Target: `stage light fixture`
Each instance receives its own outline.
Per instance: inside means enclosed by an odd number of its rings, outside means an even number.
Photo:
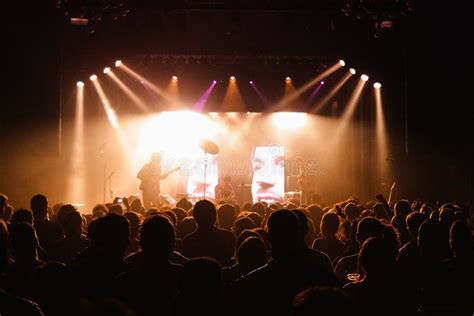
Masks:
[[[173,75],[172,78],[173,81],[177,81],[178,79],[179,78],[175,75]]]
[[[216,84],[218,82],[215,80],[213,80],[213,84]]]
[[[345,61],[341,59],[340,61],[339,59],[339,64],[344,67],[346,65]]]
[[[235,76],[231,76],[230,79],[231,81],[235,81],[236,79],[236,77]]]
[[[291,81],[291,77],[287,76],[285,79],[286,82],[290,82]]]
[[[108,74],[111,70],[110,67],[105,67],[103,71],[104,74]]]
[[[323,81],[322,80],[320,84],[323,85],[326,83]]]
[[[249,81],[249,85],[250,83],[252,86],[253,82],[254,81]]]
[[[349,70],[352,75],[355,75],[356,74],[356,70],[354,68],[350,68],[350,70]]]
[[[120,67],[122,65],[122,61],[120,60],[116,60],[115,63],[115,67]]]
[[[362,74],[360,78],[362,79],[360,80],[367,81],[368,81],[369,77],[367,75],[363,74],[363,76]]]
[[[381,84],[379,82],[375,82],[373,85],[374,88],[376,89],[380,89],[381,88]]]
[[[84,87],[84,83],[82,81],[78,81],[76,85],[78,85],[76,86],[81,88]]]
[[[97,80],[97,76],[94,74],[92,75],[88,78],[92,81],[93,81]]]

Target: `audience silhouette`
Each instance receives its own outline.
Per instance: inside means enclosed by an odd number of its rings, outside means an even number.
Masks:
[[[167,315],[171,316],[192,315],[280,315],[285,316],[382,314],[387,315],[471,315],[474,310],[472,295],[474,256],[473,228],[474,212],[472,206],[456,203],[432,204],[419,200],[413,201],[401,200],[392,205],[370,201],[362,203],[354,196],[331,207],[318,204],[302,205],[296,199],[282,205],[261,203],[239,205],[223,204],[217,206],[209,200],[201,200],[193,204],[184,198],[176,205],[144,210],[141,201],[132,195],[126,204],[96,204],[88,215],[70,204],[57,204],[51,212],[46,196],[38,194],[31,198],[31,210],[13,208],[6,195],[0,194],[0,315]]]

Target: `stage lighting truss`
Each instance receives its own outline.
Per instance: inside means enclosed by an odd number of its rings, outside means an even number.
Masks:
[[[292,56],[268,55],[264,56],[246,55],[199,55],[177,54],[150,54],[144,54],[137,56],[137,63],[143,65],[159,64],[168,65],[186,65],[190,64],[201,65],[237,65],[248,64],[278,66],[298,66],[298,65],[314,67],[315,70],[325,70],[333,61],[324,56]]]
[[[79,0],[75,1],[67,0],[57,0],[57,8],[61,13],[67,17],[72,25],[83,26],[89,33],[93,33],[98,24],[109,20],[112,21],[117,21],[121,18],[127,17],[131,10],[130,9],[129,1],[125,0],[105,0],[89,1]]]
[[[381,37],[383,31],[392,29],[398,20],[414,11],[414,0],[393,0],[377,1],[373,0],[369,1],[365,0],[346,0],[342,8],[341,9],[344,14],[349,17],[353,17],[358,20],[367,20],[373,25],[374,37]]]

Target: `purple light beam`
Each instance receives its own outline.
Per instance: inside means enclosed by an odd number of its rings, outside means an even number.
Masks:
[[[218,81],[214,80],[197,102],[195,104],[192,108],[196,111],[201,111],[205,106],[211,93],[212,93],[213,89],[217,83],[217,82]]]

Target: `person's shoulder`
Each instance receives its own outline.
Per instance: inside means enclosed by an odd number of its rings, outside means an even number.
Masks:
[[[321,245],[326,244],[327,240],[326,239],[321,237],[322,238],[319,238],[315,239],[313,243],[313,247],[319,245]]]
[[[323,252],[319,250],[310,248],[308,247],[306,250],[309,255],[316,258],[326,261],[330,262],[330,259],[328,255]]]
[[[230,231],[226,229],[218,227],[215,227],[215,231],[221,234],[226,235],[230,235],[234,236],[234,234]]]
[[[347,293],[350,294],[356,291],[360,288],[361,288],[362,284],[361,282],[348,282],[343,286],[343,290]]]
[[[357,261],[358,255],[359,254],[352,254],[354,255],[350,255],[340,258],[337,262],[336,267],[339,266],[343,266],[352,263],[353,261]]]
[[[138,251],[136,252],[131,254],[126,257],[125,258],[124,260],[129,263],[135,266],[140,263],[143,259],[143,251]]]
[[[191,242],[192,242],[198,238],[198,234],[197,231],[195,231],[188,234],[182,238],[182,243],[185,244]]]
[[[268,263],[263,266],[256,269],[250,272],[241,278],[237,283],[244,285],[252,284],[261,282],[260,281],[260,280],[265,279],[268,274],[269,274],[271,269],[271,265]]]

